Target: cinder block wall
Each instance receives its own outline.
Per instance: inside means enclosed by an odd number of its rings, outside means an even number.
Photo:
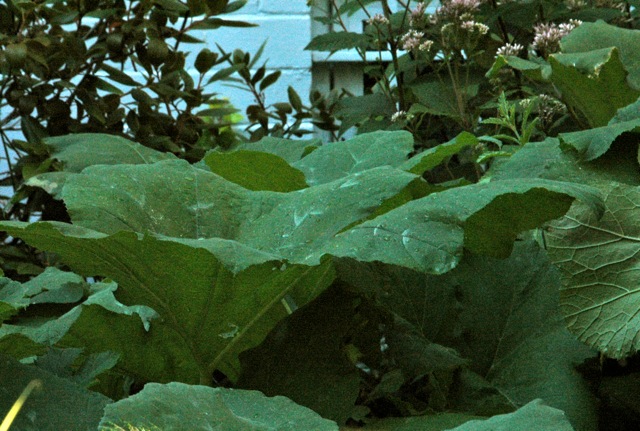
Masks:
[[[303,50],[311,39],[311,12],[306,0],[250,0],[245,6],[232,14],[219,16],[220,18],[246,21],[259,25],[251,28],[233,28],[225,27],[200,33],[194,32],[194,36],[206,40],[206,47],[217,52],[216,43],[228,52],[238,48],[253,55],[266,39],[267,43],[257,67],[262,66],[266,60],[269,71],[280,70],[282,74],[278,82],[266,89],[266,103],[287,102],[287,87],[292,86],[306,103],[311,87],[311,53]],[[222,96],[228,96],[231,102],[244,114],[246,107],[254,103],[254,97],[249,93],[217,83],[211,84],[211,90],[217,92]],[[195,58],[195,53],[205,46],[193,45],[194,53],[187,58],[192,62]]]

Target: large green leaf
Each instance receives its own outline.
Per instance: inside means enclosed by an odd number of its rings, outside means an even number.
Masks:
[[[406,161],[408,155],[413,149],[413,138],[411,134],[405,131],[397,131],[391,132],[380,131],[358,135],[347,141],[327,143],[292,165],[304,173],[308,183],[312,185],[327,183],[353,174],[377,167],[384,166],[396,167]]]
[[[198,248],[194,245],[207,241],[192,240],[190,245],[149,235],[143,236],[130,232],[122,232],[109,236],[69,225],[42,223],[30,224],[6,223],[3,228],[37,247],[55,252],[73,269],[81,274],[106,276],[119,282],[117,297],[123,304],[149,307],[161,317],[151,321],[148,332],[139,317],[127,311],[126,307],[107,305],[113,303],[106,298],[82,305],[89,310],[77,308],[55,322],[62,336],[68,330],[69,322],[74,324],[73,329],[63,342],[68,346],[86,347],[92,351],[112,350],[122,354],[121,368],[144,380],[199,382],[210,384],[213,372],[218,368],[235,380],[239,372],[237,357],[240,352],[259,344],[271,329],[289,313],[283,300],[289,300],[300,306],[310,301],[333,281],[333,271],[329,261],[314,267],[295,265],[284,266],[271,262],[251,266],[236,274],[226,268],[205,246]],[[229,258],[230,262],[242,260],[242,250],[234,250],[236,257]]]
[[[61,199],[62,189],[67,179],[89,166],[98,165],[135,164],[149,164],[164,160],[174,160],[178,159],[173,154],[154,150],[137,143],[115,135],[86,133],[78,133],[69,135],[45,138],[45,142],[51,149],[52,157],[64,163],[64,171],[54,172],[48,172],[30,177],[25,183],[28,186],[41,188],[57,199]]]
[[[629,86],[627,82],[627,73],[619,57],[618,48],[613,48],[581,53],[552,55],[549,59],[552,69],[552,82],[560,89],[564,101],[581,112],[585,116],[591,127],[604,127],[615,114],[617,110],[635,101],[640,95],[640,91]]]
[[[356,173],[328,183],[290,193],[260,192],[249,191],[210,172],[192,167],[188,163],[179,161],[167,161],[150,165],[93,166],[74,176],[65,183],[62,195],[73,222],[77,225],[109,233],[125,230],[160,234],[194,247],[205,247],[235,270],[240,270],[251,264],[277,259],[286,259],[293,262],[318,264],[320,255],[317,251],[338,232],[350,224],[366,217],[385,200],[399,193],[416,176],[396,169],[382,167]]]
[[[567,148],[563,149],[558,139],[549,138],[542,142],[535,142],[529,143],[513,155],[500,163],[495,163],[489,174],[491,178],[498,180],[521,178],[542,178],[580,184],[597,185],[602,182],[613,181],[618,181],[630,184],[640,184],[640,174],[635,156],[636,152],[631,143],[620,142],[621,145],[614,145],[604,155],[593,161],[587,163],[576,152]]]
[[[311,410],[297,405],[287,398],[281,397],[268,398],[258,392],[171,383],[164,385],[149,383],[140,393],[107,406],[104,416],[100,424],[100,430],[129,429],[130,425],[138,429],[184,430],[197,431],[295,431],[304,430],[325,431],[338,431],[338,426],[333,422],[322,418]]]
[[[65,379],[57,377],[36,367],[22,364],[12,358],[0,353],[0,380],[2,384],[0,391],[0,411],[4,413],[8,411],[28,384],[35,380],[40,381],[40,388],[33,391],[12,426],[10,430],[31,431],[58,431],[62,430],[75,431],[95,430],[102,416],[104,407],[111,403],[110,399],[100,394],[86,390]]]
[[[361,429],[363,431],[447,431],[466,422],[473,420],[482,420],[482,417],[461,413],[443,413],[413,417],[395,418],[386,418],[360,428],[346,428],[345,431],[356,431]]]
[[[63,162],[66,172],[79,172],[87,166],[99,164],[147,164],[169,159],[177,159],[173,154],[154,150],[137,143],[115,135],[78,133],[64,136],[46,138],[45,143],[52,148],[52,157]]]
[[[637,257],[640,250],[640,226],[637,221],[640,214],[640,191],[638,187],[621,184],[611,183],[601,186],[605,195],[606,210],[602,218],[597,218],[580,204],[576,203],[565,217],[552,225],[545,236],[551,259],[563,272],[563,287],[561,293],[561,309],[570,330],[581,340],[598,349],[609,357],[621,359],[631,355],[640,349],[640,345],[637,334],[640,330],[640,290],[638,283],[640,268]]]
[[[338,268],[340,277],[364,293],[378,298],[381,304],[413,324],[425,339],[457,350],[461,356],[471,360],[470,368],[493,385],[507,399],[517,407],[539,397],[549,405],[565,411],[577,430],[594,430],[597,422],[595,401],[587,384],[573,367],[595,353],[579,342],[567,331],[558,307],[558,291],[560,287],[560,275],[547,258],[545,253],[534,242],[518,242],[512,255],[504,260],[478,256],[469,256],[455,269],[449,273],[437,276],[408,271],[399,267],[377,264],[342,263]],[[477,392],[478,400],[463,411],[486,415],[485,409],[502,402],[486,388]]]
[[[568,53],[580,53],[605,48],[616,47],[619,52],[621,60],[625,68],[629,73],[628,82],[636,89],[640,89],[640,53],[636,48],[640,42],[640,31],[633,29],[628,29],[608,24],[602,21],[596,22],[586,22],[575,29],[568,35],[562,39],[561,47],[563,52]]]
[[[238,378],[238,353],[258,344],[292,306],[303,306],[331,283],[333,277],[330,262],[321,263],[321,249],[339,231],[371,214],[383,201],[397,194],[416,176],[388,167],[365,170],[332,182],[290,193],[260,192],[249,191],[206,170],[196,168],[183,161],[163,161],[149,165],[99,165],[89,167],[67,179],[61,192],[75,225],[48,223],[25,224],[6,222],[3,228],[39,248],[55,252],[76,271],[84,275],[102,275],[117,281],[120,287],[116,295],[127,306],[148,306],[161,316],[148,334],[135,316],[109,315],[99,304],[84,308],[79,316],[68,317],[58,328],[62,335],[68,330],[68,322],[75,322],[72,330],[62,342],[72,346],[97,345],[122,353],[121,367],[144,380],[176,380],[209,383],[214,369],[220,369],[232,379]],[[126,346],[145,345],[144,351],[157,351],[151,358]],[[292,264],[297,261],[320,266],[311,268]]]
[[[630,121],[618,122],[601,127],[582,131],[560,134],[559,137],[562,142],[573,147],[582,155],[585,160],[590,161],[602,156],[611,146],[616,139],[622,134],[626,132],[635,131],[640,127],[640,119],[635,119]]]
[[[401,418],[387,418],[361,428],[344,428],[345,431],[356,431],[360,429],[367,431],[529,431],[533,430],[540,431],[573,431],[574,429],[564,416],[562,411],[543,405],[538,401],[534,401],[513,413],[495,416],[489,419],[462,413],[447,413]]]
[[[536,400],[524,406],[514,413],[496,416],[484,421],[472,420],[449,431],[529,431],[533,430],[540,431],[573,431],[574,429],[561,410],[549,407]]]
[[[412,201],[381,216],[358,225],[338,235],[325,252],[336,256],[350,257],[363,261],[382,261],[429,273],[441,274],[454,268],[462,256],[463,247],[472,251],[494,256],[505,257],[510,254],[514,240],[519,233],[561,216],[568,210],[574,198],[583,199],[596,213],[602,210],[598,193],[590,188],[572,184],[543,180],[528,180],[507,180],[466,186],[431,194],[424,198]]]

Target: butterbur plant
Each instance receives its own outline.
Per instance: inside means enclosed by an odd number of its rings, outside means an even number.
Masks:
[[[310,421],[315,429],[334,429],[359,415],[412,414],[446,410],[460,412],[451,422],[457,426],[473,415],[501,421],[518,421],[520,406],[552,414],[553,408],[529,402],[541,396],[573,418],[591,403],[586,388],[572,371],[571,361],[590,354],[566,332],[549,291],[559,280],[540,248],[525,235],[513,246],[520,233],[563,215],[577,198],[598,215],[603,205],[594,188],[575,183],[544,179],[510,179],[458,186],[429,184],[420,177],[454,155],[479,144],[468,132],[413,157],[414,143],[410,133],[381,131],[330,144],[269,138],[226,152],[211,152],[197,165],[110,135],[75,135],[47,139],[58,162],[75,169],[38,175],[27,182],[63,200],[73,222],[2,222],[2,229],[36,247],[56,254],[73,273],[51,268],[25,284],[3,278],[1,343],[6,359],[1,371],[24,367],[42,378],[44,389],[66,391],[78,401],[64,408],[71,412],[78,405],[92,405],[90,413],[77,418],[95,426],[175,427],[176,418],[202,424],[217,421],[242,422],[247,415],[266,428],[285,417],[290,429],[300,429],[299,421]],[[523,391],[524,380],[502,381],[500,376],[514,373],[527,352],[497,351],[501,334],[490,337],[491,316],[504,316],[514,345],[529,343],[532,349],[551,342],[566,345],[552,359],[557,366],[547,378],[567,383],[542,394],[533,386]],[[499,279],[491,309],[472,323],[452,307],[452,295],[463,296],[464,307],[478,308],[484,299],[473,293]],[[48,422],[40,409],[54,408],[59,397],[47,396],[21,419],[35,418],[41,430],[53,425],[69,429],[69,424]],[[512,314],[515,300],[523,310],[542,310],[545,339],[531,338],[529,317]],[[482,343],[464,348],[457,325],[484,335]],[[42,303],[60,305],[61,314],[30,321]],[[270,396],[283,395],[321,414],[325,419],[282,398],[267,399],[255,389]],[[480,390],[490,398],[474,401],[465,399],[462,393]],[[435,309],[406,307],[405,294]],[[537,296],[523,293],[518,278],[534,284]],[[532,371],[548,365],[548,359],[527,362]],[[150,417],[143,412],[158,401],[162,408]],[[87,160],[87,147],[97,145],[103,149]],[[35,358],[35,367],[18,364],[15,359]],[[521,256],[536,256],[534,263]],[[443,325],[429,326],[441,318]]]

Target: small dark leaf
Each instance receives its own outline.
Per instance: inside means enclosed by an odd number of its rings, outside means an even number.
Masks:
[[[231,13],[236,11],[245,6],[247,2],[247,0],[235,0],[237,1],[233,1],[229,2],[224,11],[224,13]]]
[[[150,61],[152,65],[158,66],[166,60],[169,53],[169,49],[166,43],[162,40],[158,38],[153,38],[149,40],[147,50],[147,54]]]
[[[116,68],[105,64],[103,64],[100,68],[108,74],[110,79],[121,84],[129,86],[138,86],[141,85],[131,78],[128,74],[123,72]]]
[[[265,75],[266,71],[266,67],[262,66],[256,71],[251,79],[251,84],[255,85],[261,80],[262,80]]]
[[[292,112],[292,108],[290,104],[280,102],[282,103],[277,103],[273,104],[274,108],[276,108],[276,110],[280,112],[287,113],[287,114]]]
[[[281,75],[281,71],[279,70],[268,75],[264,78],[260,84],[259,89],[260,87],[260,91],[263,91],[277,81]]]
[[[100,78],[96,77],[94,83],[96,88],[113,94],[122,95],[123,93],[120,89],[110,84],[104,80]]]
[[[207,6],[209,10],[209,15],[217,15],[223,12],[226,7],[228,0],[205,0]]]
[[[222,69],[218,71],[208,80],[207,84],[209,84],[215,81],[222,80],[229,77],[231,75],[239,70],[245,66],[244,64],[240,64],[238,65],[234,65],[230,67]]]
[[[27,57],[28,51],[27,45],[24,43],[20,43],[14,44],[7,45],[4,51],[6,59],[12,67],[19,67],[23,64]]]
[[[198,55],[195,61],[195,66],[199,73],[203,74],[209,71],[216,61],[219,54],[214,53],[205,47]]]
[[[161,6],[164,10],[180,13],[184,13],[189,11],[189,7],[177,0],[154,0],[154,4]]]
[[[288,96],[289,101],[291,105],[296,111],[299,111],[303,108],[301,99],[297,93],[293,88],[294,87],[289,86],[287,90]]]
[[[23,116],[21,119],[21,124],[22,130],[28,142],[32,144],[40,143],[42,139],[48,136],[48,135],[44,127],[31,117]]]
[[[229,20],[225,20],[218,18],[213,18],[211,17],[204,20],[194,23],[190,28],[199,29],[216,29],[222,27],[254,27],[258,25],[242,21]]]

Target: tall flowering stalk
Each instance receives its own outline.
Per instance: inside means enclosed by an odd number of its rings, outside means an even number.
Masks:
[[[350,31],[339,14],[354,12],[358,7],[366,15],[364,35],[369,38],[369,49],[378,50],[377,63],[368,62],[365,73],[376,81],[371,91],[385,96],[390,103],[382,109],[372,107],[362,108],[362,119],[355,123],[356,116],[350,116],[347,120],[359,126],[366,124],[367,129],[402,127],[414,133],[416,141],[428,146],[433,141],[450,139],[462,130],[479,134],[492,133],[490,125],[482,121],[493,116],[498,95],[504,93],[509,103],[515,103],[518,122],[522,122],[524,107],[519,101],[534,100],[530,114],[540,120],[527,122],[527,126],[535,136],[559,132],[568,117],[579,125],[579,119],[569,106],[564,106],[562,96],[550,83],[537,80],[526,68],[504,67],[513,64],[543,64],[550,55],[559,52],[561,39],[582,23],[570,18],[562,22],[556,18],[580,11],[582,16],[590,16],[586,11],[603,7],[621,12],[619,19],[624,19],[629,9],[618,4],[618,0],[565,0],[548,5],[544,2],[537,9],[521,0],[440,0],[438,8],[430,7],[430,0],[398,0],[400,7],[393,13],[388,0],[329,0],[334,6],[334,25],[339,25],[346,32]],[[511,21],[508,13],[521,6],[530,10],[528,15],[519,15],[518,20]],[[360,44],[358,48],[365,62],[368,52]],[[520,57],[522,62],[505,57]],[[361,101],[378,100],[370,97]],[[382,59],[389,55],[392,61]],[[515,138],[521,143],[528,140]]]

